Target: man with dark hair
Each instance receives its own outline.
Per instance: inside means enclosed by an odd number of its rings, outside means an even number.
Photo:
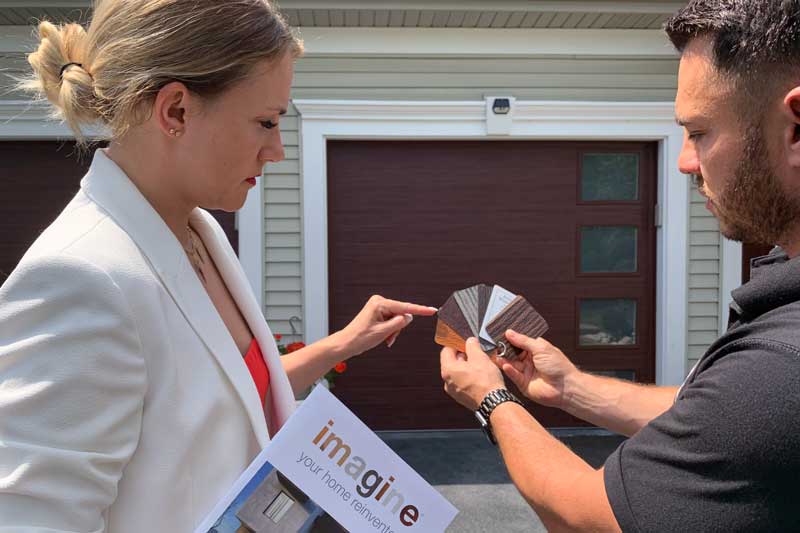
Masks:
[[[488,357],[473,338],[468,341],[466,355],[445,347],[440,356],[446,391],[464,406],[475,410],[492,439],[496,439],[514,483],[549,530],[623,531],[800,531],[800,516],[795,507],[796,482],[800,472],[800,368],[800,76],[800,0],[694,0],[672,17],[664,29],[681,55],[675,112],[686,136],[678,164],[682,172],[693,176],[708,208],[720,221],[720,231],[730,239],[778,244],[770,255],[754,260],[752,280],[733,292],[728,330],[706,352],[680,388],[647,386],[587,374],[577,369],[560,350],[543,339],[533,339],[508,331],[507,338],[525,351],[519,360],[499,362]],[[506,391],[498,365],[528,398],[631,437],[608,458],[604,467],[596,471],[556,440]]]

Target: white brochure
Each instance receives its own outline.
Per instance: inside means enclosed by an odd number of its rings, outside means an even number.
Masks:
[[[194,533],[234,533],[238,531],[268,532],[273,531],[341,531],[387,533],[442,533],[459,512],[323,386],[317,386],[270,443],[259,455]]]

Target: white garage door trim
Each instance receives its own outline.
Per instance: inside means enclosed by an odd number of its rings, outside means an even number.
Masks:
[[[676,168],[683,137],[682,129],[675,124],[673,103],[543,102],[515,101],[507,136],[487,135],[487,103],[480,101],[458,102],[300,100],[293,101],[301,116],[301,153],[303,173],[304,277],[303,293],[306,341],[310,343],[327,335],[329,325],[328,277],[326,140],[331,139],[436,139],[591,140],[650,140],[659,142],[658,193],[661,223],[657,233],[656,307],[656,383],[665,385],[682,383],[686,370],[688,295],[688,232],[689,180]]]
[[[73,140],[74,136],[69,128],[62,123],[51,120],[48,115],[48,107],[42,104],[23,100],[0,101],[0,140]],[[263,252],[264,244],[262,183],[249,194],[244,207],[236,213],[239,243],[239,257],[246,275],[257,299],[263,310],[263,269],[264,259]]]

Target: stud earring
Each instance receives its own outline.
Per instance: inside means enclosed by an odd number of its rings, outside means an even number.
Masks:
[[[183,132],[181,130],[177,130],[174,128],[170,128],[169,130],[169,134],[173,136],[177,137],[181,136]]]

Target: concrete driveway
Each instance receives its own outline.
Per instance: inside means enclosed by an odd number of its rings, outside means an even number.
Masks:
[[[496,532],[546,532],[541,522],[517,491],[510,479],[497,449],[488,442],[479,429],[455,431],[378,432],[381,438],[413,468],[446,497],[460,511],[448,531],[461,533]],[[589,434],[557,429],[554,434],[590,464],[596,467],[601,466],[605,460],[625,438],[605,433]]]

